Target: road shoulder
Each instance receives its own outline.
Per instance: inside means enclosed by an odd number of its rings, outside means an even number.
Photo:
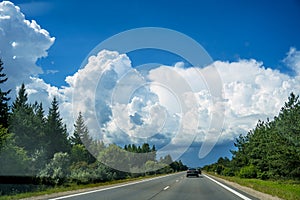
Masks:
[[[206,173],[204,174],[220,182],[228,185],[239,190],[243,191],[248,194],[254,197],[259,199],[270,200],[282,200],[281,198],[272,196],[271,195],[260,192],[248,187],[240,185],[240,184],[233,182],[217,177],[210,174],[206,174]]]

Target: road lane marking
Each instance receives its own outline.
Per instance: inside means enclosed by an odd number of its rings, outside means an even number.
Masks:
[[[163,190],[165,191],[166,190],[171,186],[166,186]]]
[[[168,175],[156,177],[148,179],[145,179],[140,181],[128,183],[120,185],[118,185],[110,187],[99,189],[89,191],[78,193],[73,194],[59,197],[53,198],[48,200],[57,200],[69,198],[77,196],[84,195],[92,193],[105,191],[107,190],[119,188],[127,186],[134,185],[136,184],[150,181],[162,178],[174,175],[177,175],[175,174],[168,174]]]
[[[203,176],[204,176],[212,181],[216,183],[225,189],[236,195],[244,200],[251,200],[251,199],[240,193],[225,185],[206,175],[203,174]]]

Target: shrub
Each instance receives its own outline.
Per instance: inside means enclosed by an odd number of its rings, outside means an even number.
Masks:
[[[246,166],[241,168],[239,173],[239,177],[242,178],[256,178],[257,176],[257,170],[255,166],[251,165],[250,166]]]
[[[223,172],[222,170],[222,175],[227,176],[234,176],[235,174],[233,169],[229,168],[224,168]]]
[[[48,179],[52,180],[56,185],[61,184],[67,179],[70,172],[69,167],[69,154],[67,153],[57,152],[59,153],[55,153],[53,158],[51,159],[50,163],[47,164],[44,169],[41,170],[39,174],[39,177],[43,179]]]
[[[268,172],[258,172],[257,174],[257,178],[264,180],[265,180],[269,179],[270,175]]]
[[[95,174],[94,170],[92,170],[90,166],[85,162],[77,162],[79,163],[74,163],[71,167],[70,179],[78,184],[86,184],[93,181],[95,178]]]

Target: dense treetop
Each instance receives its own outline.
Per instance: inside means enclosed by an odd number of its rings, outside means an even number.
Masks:
[[[205,166],[206,170],[215,172],[226,175],[238,175],[242,177],[253,178],[257,177],[262,179],[275,178],[284,178],[299,179],[300,175],[300,98],[292,92],[287,101],[281,109],[278,115],[272,120],[263,121],[259,120],[255,128],[247,133],[245,136],[241,135],[236,139],[235,143],[236,150],[231,152],[233,155],[232,160],[221,158],[214,164]]]

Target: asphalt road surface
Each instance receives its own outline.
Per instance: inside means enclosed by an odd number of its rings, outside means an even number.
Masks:
[[[197,199],[206,200],[238,200],[243,199],[247,200],[256,198],[250,196],[242,192],[224,185],[224,184],[215,181],[205,175],[200,176],[199,178],[195,177],[185,177],[186,173],[179,173],[142,181],[109,187],[87,192],[81,193],[55,198],[55,200],[61,199],[72,200],[135,200],[175,200],[173,199],[182,200],[192,200]]]

